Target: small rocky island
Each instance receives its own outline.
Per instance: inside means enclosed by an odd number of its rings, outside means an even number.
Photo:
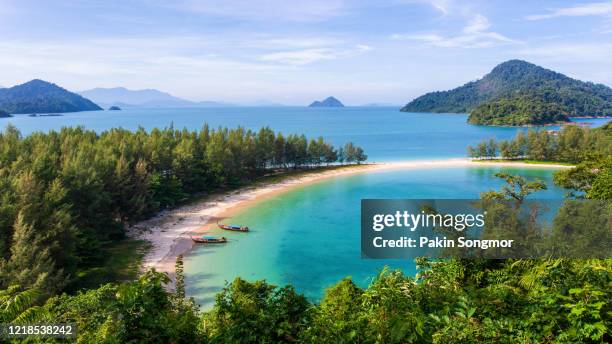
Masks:
[[[112,106],[108,108],[108,111],[120,111],[121,109],[120,107],[116,106]]]
[[[344,106],[339,100],[334,97],[330,96],[322,101],[315,101],[308,106],[310,107],[344,107]]]

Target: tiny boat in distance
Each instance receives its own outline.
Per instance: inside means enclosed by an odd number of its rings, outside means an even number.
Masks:
[[[230,231],[247,232],[249,231],[249,228],[247,226],[243,226],[231,225],[220,224],[217,222],[218,227],[222,229]]]
[[[191,237],[192,240],[197,243],[215,244],[218,243],[226,243],[228,239],[224,237],[218,238],[210,236],[203,236],[201,237]]]

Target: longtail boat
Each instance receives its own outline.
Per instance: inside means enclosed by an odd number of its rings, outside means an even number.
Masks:
[[[197,243],[215,244],[218,243],[226,243],[228,239],[224,237],[218,238],[210,236],[203,236],[201,237],[191,237],[192,240]]]
[[[249,231],[249,228],[246,226],[230,225],[220,224],[217,222],[218,227],[222,229],[230,231],[247,232]]]

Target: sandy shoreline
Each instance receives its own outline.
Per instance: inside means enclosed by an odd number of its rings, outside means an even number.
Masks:
[[[143,270],[154,268],[158,271],[167,272],[172,278],[174,270],[174,265],[177,257],[190,251],[193,245],[190,236],[204,233],[207,227],[215,224],[217,220],[229,217],[254,203],[287,191],[319,181],[334,177],[350,175],[360,173],[382,171],[394,169],[403,169],[472,166],[505,166],[539,168],[567,168],[572,166],[548,164],[544,165],[515,162],[489,162],[483,161],[473,162],[468,159],[448,159],[444,160],[410,161],[392,162],[345,167],[345,168],[308,173],[302,176],[288,177],[282,181],[258,186],[251,186],[224,193],[212,195],[203,200],[174,209],[158,213],[155,217],[132,226],[128,232],[129,237],[148,241],[152,246],[143,259]]]

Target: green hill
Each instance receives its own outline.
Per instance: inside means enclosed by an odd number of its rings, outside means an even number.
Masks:
[[[68,91],[52,83],[36,79],[26,83],[9,88],[0,89],[0,108],[9,113],[15,114],[34,113],[55,113],[100,110],[102,109],[91,101],[77,94]]]
[[[344,107],[344,106],[339,100],[334,97],[330,96],[322,101],[315,101],[308,106],[310,107]]]
[[[436,112],[470,113],[469,122],[474,124],[497,125],[515,125],[544,124],[562,121],[568,121],[570,117],[603,116],[612,116],[612,89],[604,85],[572,79],[564,75],[521,60],[510,60],[499,65],[481,79],[451,90],[428,93],[413,100],[400,110],[407,112]]]

